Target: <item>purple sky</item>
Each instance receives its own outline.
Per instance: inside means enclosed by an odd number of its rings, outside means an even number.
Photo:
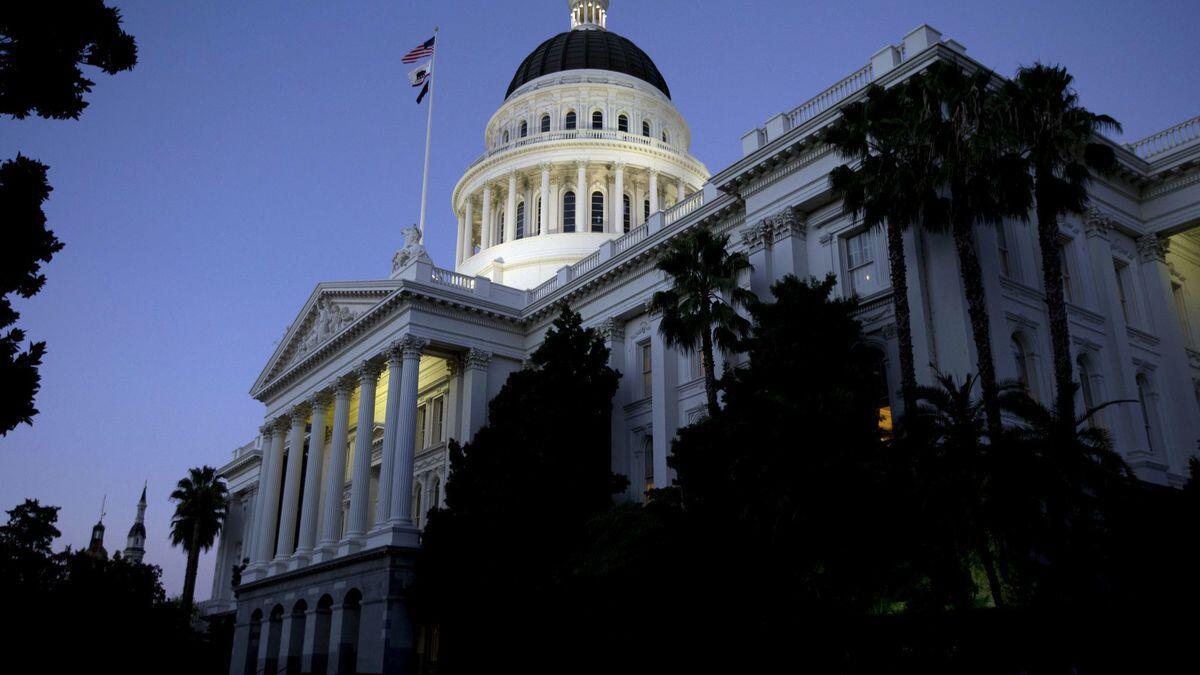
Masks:
[[[140,63],[134,71],[98,80],[80,122],[0,121],[0,159],[21,152],[50,164],[54,192],[47,206],[51,226],[67,246],[48,267],[46,289],[18,307],[31,338],[49,342],[35,424],[0,438],[0,507],[7,510],[27,496],[60,506],[61,544],[85,546],[104,494],[108,494],[108,550],[122,549],[143,479],[149,481],[147,561],[162,565],[168,592],[180,592],[185,558],[167,544],[171,487],[189,466],[226,463],[233,448],[252,438],[263,410],[246,392],[296,312],[318,282],[386,277],[402,227],[417,220],[425,110],[416,106],[399,57],[441,25],[427,244],[437,264],[452,266],[455,222],[448,206],[453,183],[483,148],[482,132],[522,58],[544,39],[568,27],[564,0],[393,2],[118,2],[139,45]],[[612,1],[609,27],[639,44],[656,61],[693,133],[692,152],[715,172],[740,157],[740,136],[776,113],[790,109],[866,63],[873,52],[927,22],[1004,75],[1033,60],[1064,63],[1075,75],[1084,105],[1120,119],[1130,141],[1200,114],[1200,50],[1191,27],[1200,22],[1199,3],[1087,1],[930,2]],[[209,597],[211,557],[202,561],[197,597]]]

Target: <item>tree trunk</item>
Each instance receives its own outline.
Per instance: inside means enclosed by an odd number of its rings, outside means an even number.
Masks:
[[[185,572],[185,577],[181,603],[185,615],[190,616],[193,603],[200,548],[199,544],[200,530],[200,525],[197,521],[193,527],[191,540],[189,544],[187,564]]]
[[[981,561],[988,581],[989,589],[991,595],[995,606],[999,608],[1004,606],[1001,582],[996,569],[994,560],[986,537],[981,536],[977,546]]]
[[[1049,323],[1054,366],[1055,392],[1055,413],[1065,432],[1074,428],[1073,376],[1070,349],[1070,333],[1062,280],[1062,261],[1058,238],[1057,220],[1048,199],[1037,194],[1037,226],[1041,250],[1043,279]]]
[[[702,349],[701,356],[704,373],[704,380],[709,417],[714,419],[719,411],[715,378],[714,349],[711,330],[706,328],[702,336]]]
[[[903,228],[890,218],[887,225],[887,240],[892,289],[892,302],[898,339],[901,394],[906,414],[915,409],[917,396],[910,309],[908,295],[906,259],[904,253]]]
[[[989,437],[996,443],[1002,431],[998,394],[998,387],[990,338],[990,320],[987,311],[982,275],[977,252],[973,223],[971,219],[960,216],[955,218],[952,230],[960,265],[960,271],[966,297],[974,344],[976,348],[979,375]]]

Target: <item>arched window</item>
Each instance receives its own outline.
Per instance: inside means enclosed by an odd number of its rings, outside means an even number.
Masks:
[[[592,123],[591,128],[596,130],[603,129],[603,113],[600,111],[594,111],[592,114]]]
[[[263,615],[262,609],[255,609],[251,616],[248,640],[247,639],[248,648],[244,665],[243,672],[249,675],[251,675],[257,672],[257,660],[260,649]]]
[[[543,134],[550,131],[551,118],[548,114],[544,114],[541,118],[540,125],[540,130]]]
[[[622,196],[622,214],[623,232],[628,233],[631,228],[631,200],[628,194]]]
[[[509,141],[509,132],[504,130],[502,138],[502,143],[507,144]]]
[[[575,111],[570,111],[566,114],[564,128],[568,130],[573,130],[577,128],[577,120]]]
[[[312,673],[327,673],[329,668],[328,663],[331,636],[333,599],[329,594],[325,594],[318,601],[315,618]]]
[[[665,129],[662,131],[661,138],[662,142],[667,143],[669,143],[669,138],[668,133]]]
[[[522,239],[525,235],[525,203],[522,201],[517,204],[516,210],[515,233],[515,239]]]
[[[1155,438],[1157,434],[1155,426],[1156,419],[1150,384],[1145,374],[1137,374],[1136,383],[1139,403],[1143,421],[1148,450],[1152,451],[1156,448]]]
[[[618,118],[618,130],[622,132],[629,132],[629,126],[628,117],[622,113]]]
[[[644,214],[643,217],[643,221],[648,220],[650,213],[650,201],[648,200],[644,200],[643,207]]]
[[[285,611],[283,605],[276,605],[269,614],[267,629],[267,647],[264,671],[274,673],[280,670],[278,663],[282,638],[282,624]]]
[[[575,232],[576,225],[575,221],[576,213],[576,197],[574,192],[568,190],[563,197],[563,232]]]
[[[336,673],[346,673],[357,672],[357,648],[359,641],[359,632],[362,598],[362,593],[357,589],[352,589],[346,593],[343,603],[341,629],[338,638],[338,661]]]
[[[647,120],[642,121],[642,135],[645,137],[651,137],[651,123]]]
[[[525,120],[521,121],[519,129],[520,129],[519,135],[523,138],[528,135],[528,124]]]
[[[291,614],[290,628],[288,632],[289,639],[287,653],[281,655],[285,660],[284,672],[293,673],[299,673],[301,669],[302,648],[304,643],[305,628],[308,612],[308,605],[305,600],[301,599],[294,604]]]
[[[604,196],[602,192],[597,191],[592,193],[591,198],[591,214],[590,223],[592,232],[603,232],[604,220]]]
[[[1016,366],[1017,374],[1017,379],[1024,388],[1032,395],[1032,381],[1028,356],[1022,340],[1022,336],[1018,333],[1014,333],[1010,339],[1010,346]]]

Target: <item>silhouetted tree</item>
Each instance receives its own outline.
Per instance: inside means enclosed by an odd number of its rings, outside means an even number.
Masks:
[[[93,66],[111,75],[136,65],[136,45],[133,37],[122,30],[119,10],[105,6],[103,0],[43,0],[36,2],[0,2],[0,114],[20,119],[32,113],[44,118],[77,119],[87,104],[84,98],[94,83],[83,76],[80,65]],[[40,290],[46,279],[39,271],[63,246],[47,228],[42,206],[51,191],[44,164],[19,155],[0,164],[0,293],[0,437],[21,423],[30,424],[37,411],[33,403],[40,386],[39,366],[45,353],[45,342],[35,342],[22,352],[25,331],[11,327],[20,316],[12,307],[11,294],[27,299]]]
[[[488,422],[466,446],[450,445],[451,472],[446,487],[446,508],[430,513],[418,577],[421,613],[425,622],[440,623],[443,646],[452,656],[442,665],[457,672],[477,672],[489,663],[520,663],[525,670],[547,661],[556,647],[554,637],[563,633],[580,611],[565,604],[558,584],[568,572],[570,559],[585,541],[587,521],[611,507],[613,494],[625,488],[625,480],[611,473],[610,413],[619,375],[607,365],[609,353],[598,333],[582,327],[579,315],[564,307],[531,357],[529,367],[513,373],[490,404]],[[536,649],[530,649],[530,635],[538,635]]]
[[[200,553],[213,545],[223,526],[228,506],[228,490],[214,467],[204,466],[189,469],[188,476],[180,480],[170,497],[176,504],[170,532],[172,546],[181,546],[186,552],[188,557],[181,603],[185,613],[190,613],[194,595],[197,570]]]
[[[737,308],[750,306],[756,299],[750,291],[739,286],[739,275],[751,267],[744,253],[729,251],[729,234],[716,235],[708,227],[698,226],[670,240],[657,262],[657,268],[667,274],[672,283],[672,289],[655,293],[651,302],[653,309],[662,313],[659,331],[666,343],[689,353],[699,350],[702,360],[708,411],[711,417],[718,413],[717,384],[715,377],[714,347],[727,351],[733,348],[738,337],[749,328],[749,322],[737,313]]]

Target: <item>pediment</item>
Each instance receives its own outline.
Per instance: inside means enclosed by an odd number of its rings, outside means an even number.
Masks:
[[[253,386],[252,391],[256,391],[320,348],[352,325],[371,309],[384,300],[399,285],[395,282],[327,282],[318,285],[299,313],[297,319],[288,328],[268,363]]]

